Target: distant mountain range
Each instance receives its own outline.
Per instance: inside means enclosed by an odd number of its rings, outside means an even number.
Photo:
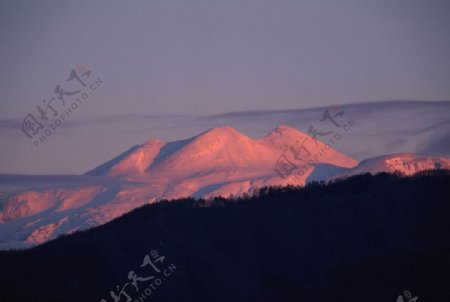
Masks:
[[[419,155],[407,153],[389,155],[358,161],[335,150],[332,141],[323,144],[317,137],[332,134],[310,129],[308,135],[291,127],[281,125],[263,137],[255,139],[245,135],[230,127],[214,128],[188,139],[170,142],[153,139],[134,147],[83,175],[34,176],[30,175],[0,175],[0,249],[20,248],[42,243],[61,235],[103,224],[140,206],[163,199],[171,199],[183,197],[208,198],[216,196],[251,194],[255,189],[268,186],[303,185],[312,181],[330,180],[339,177],[364,173],[399,172],[410,175],[423,170],[450,169],[450,158]],[[335,139],[340,139],[353,124],[351,120],[339,126],[343,129]],[[338,115],[338,111],[328,114]]]
[[[207,129],[218,128],[228,125],[249,136],[255,138],[264,136],[279,125],[287,125],[305,133],[316,132],[318,140],[326,143],[331,139],[344,133],[343,137],[330,146],[358,161],[386,154],[393,154],[409,152],[437,156],[450,156],[450,101],[379,101],[366,103],[340,104],[336,106],[320,107],[286,110],[258,110],[203,116],[135,114],[75,116],[50,137],[36,147],[20,130],[24,118],[0,120],[0,174],[82,174],[108,159],[112,158],[133,146],[152,138],[158,138],[167,141],[177,141],[197,135]],[[347,132],[343,129],[346,123]]]

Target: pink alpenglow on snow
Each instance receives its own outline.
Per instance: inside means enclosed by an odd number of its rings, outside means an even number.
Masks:
[[[61,235],[103,224],[138,207],[161,200],[192,196],[205,198],[244,194],[265,186],[292,184],[302,186],[313,180],[326,180],[337,176],[368,172],[399,171],[409,174],[427,169],[450,168],[450,159],[419,156],[411,154],[392,155],[364,161],[359,164],[353,159],[293,128],[280,126],[261,138],[251,138],[230,127],[214,128],[188,139],[170,142],[153,139],[134,147],[83,175],[28,176],[24,175],[0,175],[0,249],[22,248],[45,242]],[[286,163],[296,163],[288,170],[293,173],[281,175],[277,169],[281,155]],[[315,160],[301,156],[300,147],[305,147]]]

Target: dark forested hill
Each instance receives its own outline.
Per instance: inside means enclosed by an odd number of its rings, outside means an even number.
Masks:
[[[398,301],[407,301],[416,297],[424,301],[450,301],[450,173],[443,171],[421,173],[409,178],[386,174],[357,176],[325,185],[314,183],[304,188],[266,188],[251,197],[230,200],[219,198],[210,201],[187,199],[145,206],[107,224],[91,230],[60,238],[33,249],[0,253],[0,301],[134,301]]]

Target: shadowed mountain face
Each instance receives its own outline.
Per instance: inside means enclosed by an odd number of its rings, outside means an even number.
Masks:
[[[164,198],[169,199],[185,197],[208,198],[219,196],[250,194],[257,188],[276,185],[303,185],[314,180],[326,180],[341,176],[370,172],[376,173],[384,171],[390,172],[399,171],[409,175],[422,170],[450,168],[450,159],[403,154],[386,156],[364,161],[360,163],[316,139],[314,135],[307,135],[295,129],[282,125],[261,138],[255,139],[247,136],[230,127],[215,128],[188,139],[168,143],[158,140],[150,140],[143,144],[134,147],[83,175],[75,176],[35,176],[3,175],[0,187],[0,249],[25,247],[47,241],[61,235],[103,224],[138,207]]]
[[[187,301],[395,301],[406,290],[423,301],[449,301],[450,243],[448,239],[450,225],[447,215],[450,210],[448,201],[450,176],[448,172],[436,171],[409,177],[401,177],[387,174],[355,176],[326,185],[314,183],[303,188],[285,188],[263,189],[256,196],[243,200],[229,200],[218,198],[209,201],[188,199],[145,206],[109,223],[91,230],[64,237],[29,250],[0,252],[0,301],[114,301],[112,294],[118,295],[122,288],[135,301]],[[136,281],[138,289],[134,286],[131,271],[141,278],[154,278]],[[122,294],[119,301],[127,301],[126,295]]]

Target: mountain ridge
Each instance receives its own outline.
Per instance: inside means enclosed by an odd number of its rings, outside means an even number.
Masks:
[[[26,247],[44,242],[58,236],[105,223],[138,207],[164,199],[172,199],[192,196],[198,198],[211,198],[217,196],[241,195],[262,187],[291,185],[302,186],[311,181],[326,180],[360,173],[401,170],[413,172],[440,167],[450,169],[450,158],[422,157],[414,155],[388,155],[361,162],[355,160],[297,129],[284,125],[280,125],[259,139],[250,137],[229,126],[212,128],[197,135],[183,140],[168,142],[156,139],[151,139],[133,147],[82,175],[64,176],[28,176],[20,175],[10,176],[0,175],[0,249],[15,247]]]

